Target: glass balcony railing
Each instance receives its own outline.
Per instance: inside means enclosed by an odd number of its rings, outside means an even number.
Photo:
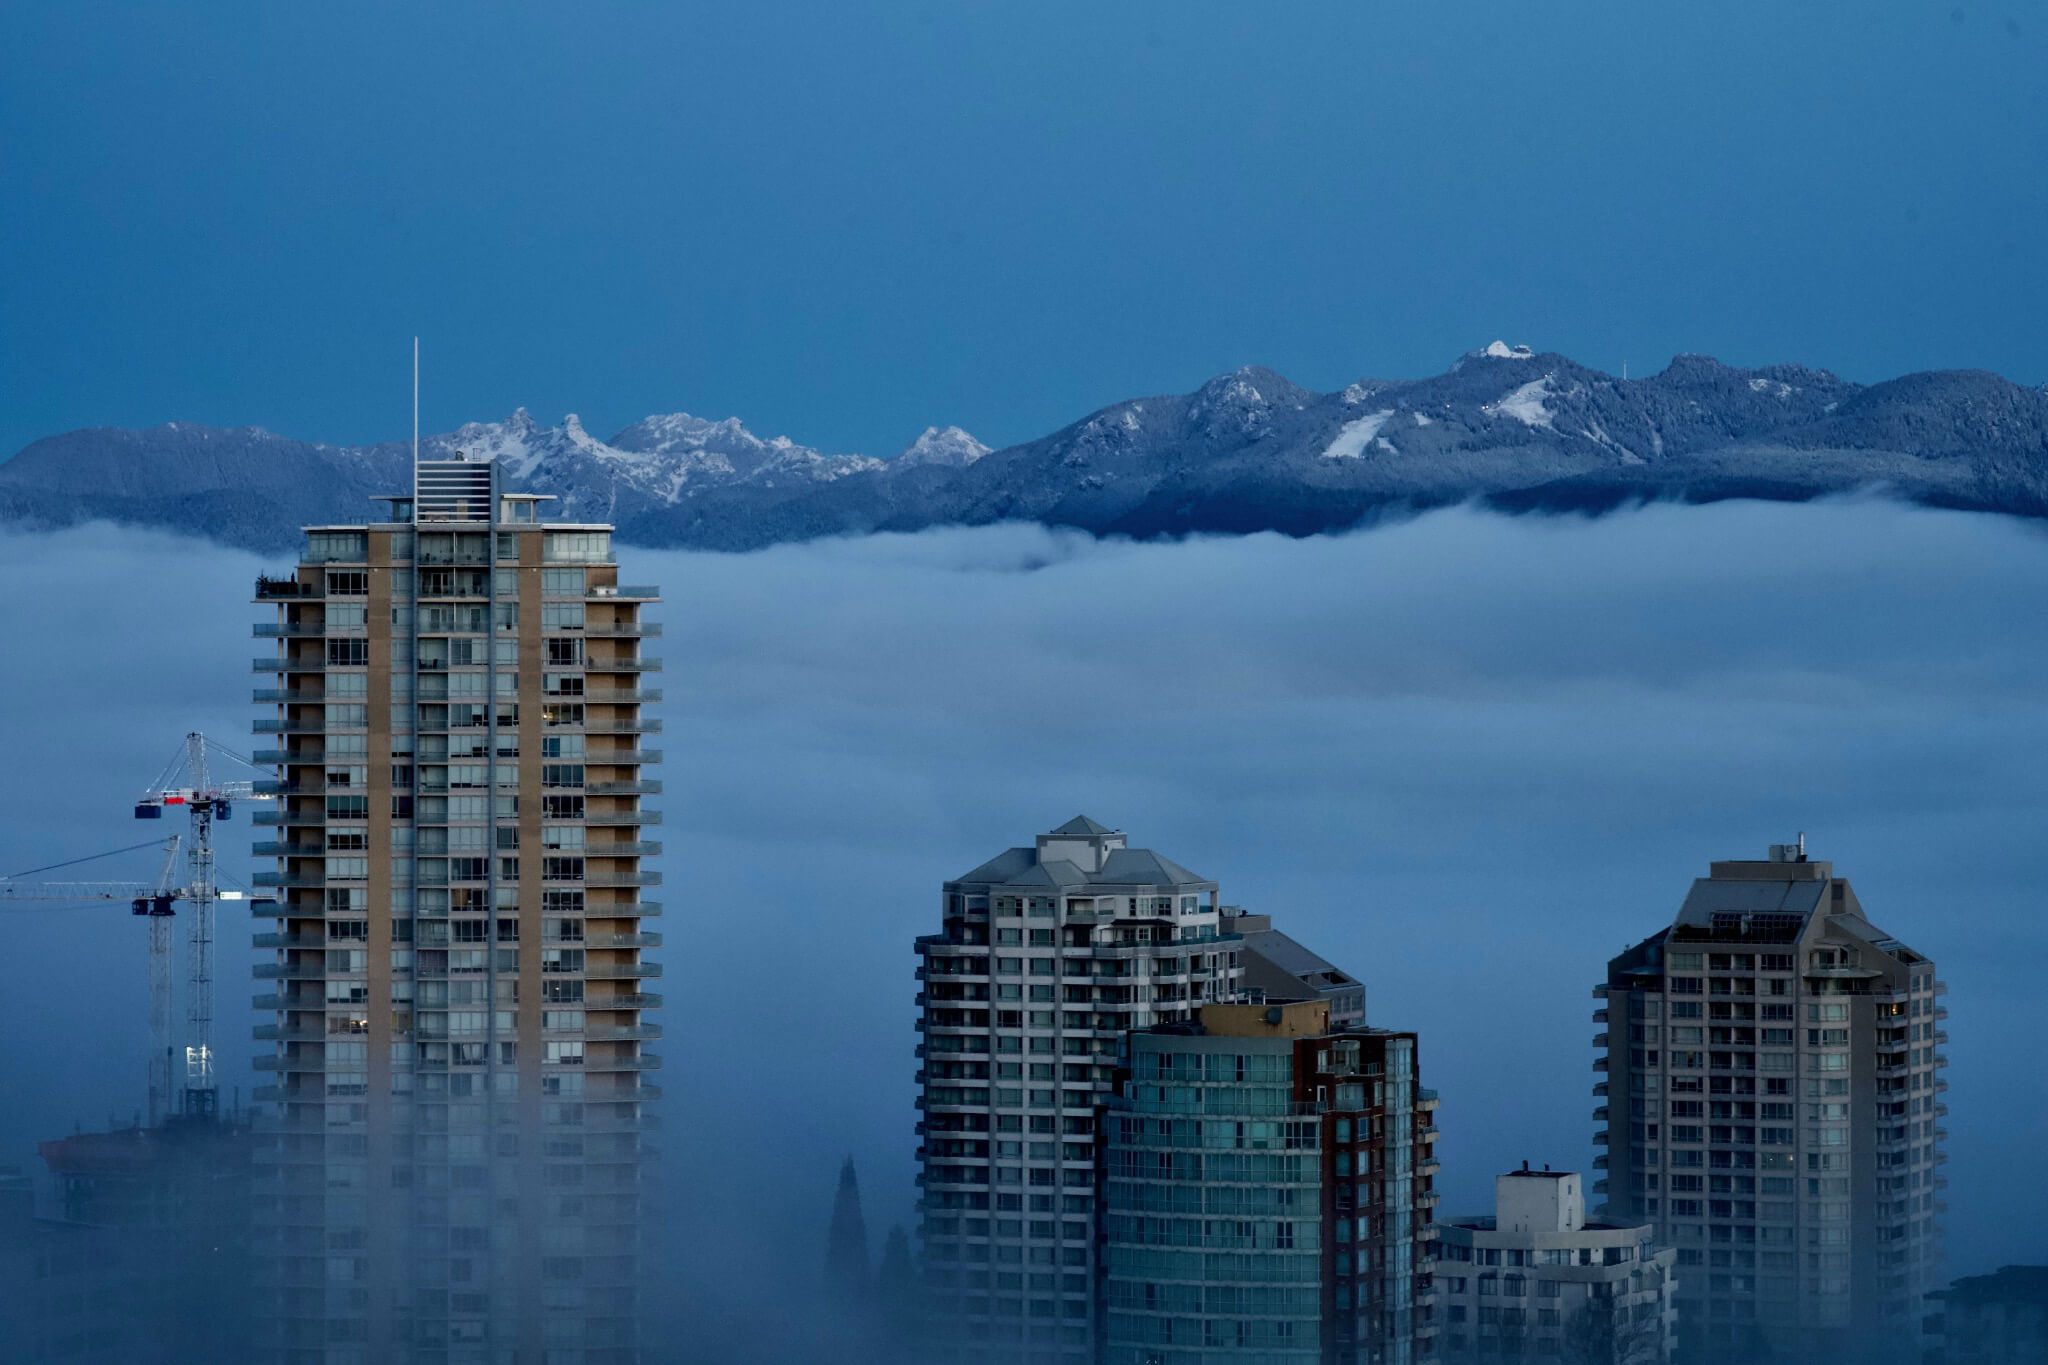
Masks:
[[[610,997],[587,999],[584,1005],[585,1011],[607,1011],[657,1009],[663,1006],[664,996],[658,993],[641,992],[615,995]]]
[[[584,818],[585,825],[595,827],[632,826],[655,826],[663,823],[664,815],[660,810],[644,810],[613,812],[588,812]]]

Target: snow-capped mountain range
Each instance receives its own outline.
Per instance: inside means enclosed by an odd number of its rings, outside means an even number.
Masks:
[[[1215,377],[1192,393],[1119,402],[1037,440],[994,451],[958,427],[930,427],[891,459],[821,452],[783,437],[761,439],[732,417],[718,422],[680,413],[648,417],[600,442],[572,415],[546,428],[524,411],[422,440],[425,451],[490,457],[502,463],[515,486],[557,496],[551,516],[615,522],[631,543],[739,550],[823,536],[1022,519],[1132,536],[1270,530],[1309,535],[1420,507],[1477,499],[1508,510],[1596,511],[1641,499],[1803,498],[1867,487],[1928,504],[2048,516],[2048,393],[1977,371],[1925,372],[1867,386],[1798,365],[1745,370],[1685,355],[1654,376],[1622,380],[1555,355],[1497,342],[1465,354],[1442,375],[1418,380],[1362,380],[1334,393],[1315,393],[1257,366]],[[227,430],[176,422],[156,429],[86,429],[33,442],[0,468],[0,521],[49,527],[96,518],[168,526],[267,551],[290,548],[302,523],[356,521],[371,511],[365,498],[409,485],[405,443],[350,448],[297,441],[253,428]]]

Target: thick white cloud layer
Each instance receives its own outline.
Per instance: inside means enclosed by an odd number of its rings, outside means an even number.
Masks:
[[[1351,537],[1131,545],[1018,526],[786,547],[740,557],[625,550],[624,578],[663,584],[666,660],[667,1187],[692,1232],[685,1261],[808,1272],[842,1152],[862,1162],[871,1227],[910,1217],[912,936],[935,928],[938,882],[1081,811],[1205,874],[1368,982],[1371,1021],[1422,1030],[1424,1073],[1443,1095],[1445,1211],[1483,1207],[1492,1173],[1522,1159],[1583,1167],[1591,1158],[1590,994],[1606,956],[1665,922],[1710,858],[1753,855],[1800,832],[1852,879],[1876,922],[1937,959],[1952,986],[1952,1262],[1963,1272],[2039,1255],[2048,1195],[2005,1177],[2048,1139],[2033,1033],[2033,957],[2046,951],[2041,758],[2048,748],[2048,540],[2034,524],[1870,503],[1652,508],[1589,522],[1449,512]],[[194,724],[246,747],[251,557],[158,536],[95,529],[0,540],[2,654],[15,801],[0,835],[0,872],[141,839],[123,804]],[[122,913],[11,911],[17,944],[53,969],[17,977],[8,1015],[37,1021],[37,1047],[9,1051],[0,1161],[25,1157],[28,1140],[133,1109],[140,1095],[141,945]],[[227,1063],[243,1076],[245,995],[238,968],[220,974]]]

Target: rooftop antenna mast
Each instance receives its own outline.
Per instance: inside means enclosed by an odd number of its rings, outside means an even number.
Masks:
[[[414,465],[418,465],[419,429],[419,339],[416,335],[413,341],[413,401],[412,424],[412,457]]]

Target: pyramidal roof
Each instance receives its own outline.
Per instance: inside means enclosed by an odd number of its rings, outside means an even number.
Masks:
[[[1117,832],[1084,815],[1078,815],[1072,819],[1049,832],[1053,835],[1086,836],[1108,835]]]

